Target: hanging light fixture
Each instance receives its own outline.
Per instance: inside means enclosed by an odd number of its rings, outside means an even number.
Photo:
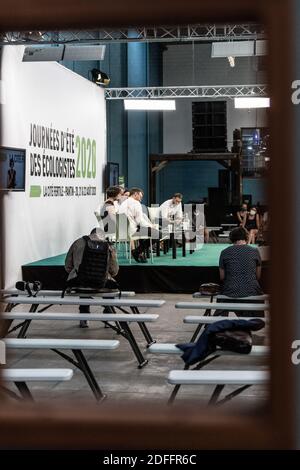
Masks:
[[[270,107],[270,98],[262,97],[244,97],[242,98],[235,98],[234,100],[234,104],[235,108],[243,109],[260,108],[266,108]]]
[[[159,99],[128,99],[124,101],[124,106],[125,110],[141,110],[152,111],[172,111],[176,110],[176,105],[175,100]]]

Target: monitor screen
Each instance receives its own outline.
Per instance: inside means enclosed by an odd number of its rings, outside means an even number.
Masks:
[[[19,149],[4,147],[0,147],[0,190],[25,191],[25,169],[26,153],[25,149]]]
[[[120,164],[116,163],[109,162],[108,164],[107,162],[106,182],[106,186],[107,188],[111,186],[118,186],[119,184],[119,165]]]

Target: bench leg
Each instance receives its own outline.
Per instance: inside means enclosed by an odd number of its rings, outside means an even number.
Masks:
[[[34,401],[33,397],[26,383],[24,382],[15,382],[15,384],[19,391],[21,395],[24,400],[33,401]]]
[[[147,347],[150,347],[151,345],[156,343],[156,340],[153,340],[153,339],[145,323],[144,322],[140,323],[139,321],[138,325],[142,332],[145,338],[147,343]]]
[[[194,333],[191,338],[190,342],[192,343],[196,342],[197,337],[199,336],[202,330],[204,330],[204,326],[203,324],[199,324],[196,329]]]
[[[10,330],[10,327],[13,322],[13,320],[3,320],[2,322],[1,320],[0,331],[0,337],[3,338],[7,336],[10,332],[14,330]],[[11,312],[14,307],[17,304],[10,303],[8,304],[7,304],[4,311],[7,312]]]
[[[0,386],[0,392],[2,392],[7,395],[11,398],[12,398],[18,401],[22,401],[22,397],[21,397],[14,392],[7,388],[3,386]]]
[[[231,400],[233,398],[241,393],[248,388],[252,386],[250,385],[245,385],[241,387],[240,387],[234,391],[227,395],[221,400],[220,400],[216,403],[214,403],[218,406],[221,405],[226,402]]]
[[[20,338],[24,338],[26,337],[26,333],[30,325],[32,320],[26,320],[23,324],[17,337]],[[34,305],[31,305],[29,312],[32,313],[36,312],[38,308],[38,304]]]
[[[125,333],[123,329],[121,327],[119,323],[120,322],[115,322],[115,324],[112,324],[108,321],[103,321],[104,326],[105,328],[109,328],[116,332],[116,333],[125,337]]]
[[[190,341],[191,343],[196,341],[197,338],[202,331],[203,330],[207,327],[205,326],[207,325],[199,324],[196,329]],[[211,309],[206,309],[203,316],[211,316]]]
[[[129,326],[126,322],[120,322],[120,324],[125,333],[125,336],[129,343],[139,363],[138,368],[141,368],[145,366],[148,362],[148,360],[145,360],[135,339],[134,335],[133,335]]]
[[[73,353],[77,361],[76,361],[71,357],[61,351],[56,349],[51,349],[56,353],[63,358],[83,372],[90,387],[97,401],[102,401],[106,396],[102,392],[95,377],[90,368],[81,350],[72,350]]]
[[[114,330],[117,334],[121,334],[121,336],[124,332],[121,327],[119,322],[115,322],[115,325],[110,324],[112,323],[106,322],[105,321],[103,322],[106,328],[110,328]],[[115,307],[105,306],[103,312],[104,313],[113,313],[115,314],[116,312],[114,308]],[[126,311],[125,313],[127,313]]]
[[[78,366],[85,376],[90,387],[97,401],[102,401],[105,397],[105,396],[102,392],[94,375],[91,370],[85,357],[81,350],[72,350],[73,353],[78,362],[77,368]]]
[[[149,330],[144,322],[138,324],[142,332],[147,343],[147,347],[148,347],[153,344],[156,343],[156,340],[153,340],[153,339],[149,331]],[[135,314],[140,314],[140,313],[137,307],[130,307],[132,312]]]
[[[177,384],[173,389],[173,390],[169,398],[167,403],[168,405],[172,405],[178,393],[181,386],[181,384]],[[185,365],[183,370],[188,370],[189,368],[189,366],[187,365]]]
[[[219,357],[219,355],[215,355],[203,361],[202,361],[194,368],[191,370],[199,370],[209,363],[213,361]],[[182,384],[176,384],[168,400],[167,404],[170,405],[173,403],[177,395]],[[185,365],[183,370],[188,370],[190,366],[186,365]]]
[[[103,322],[106,324],[111,328],[116,331],[120,334],[127,339],[139,363],[138,368],[141,368],[145,366],[148,362],[148,360],[145,360],[143,356],[127,322],[116,322],[118,325],[115,327],[108,322]],[[109,313],[116,313],[114,307],[105,307],[107,314],[109,309]],[[117,308],[122,311],[124,313],[128,313],[128,312],[120,307]],[[149,335],[151,334],[148,331]]]
[[[216,404],[217,401],[221,393],[224,388],[225,385],[224,384],[220,384],[216,386],[210,399],[208,405],[212,405]]]

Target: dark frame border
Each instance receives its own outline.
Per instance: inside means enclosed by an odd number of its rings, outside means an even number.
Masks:
[[[272,104],[270,116],[272,165],[269,189],[271,207],[278,209],[272,213],[272,226],[277,228],[273,231],[271,257],[273,267],[270,279],[272,303],[271,344],[272,348],[271,365],[270,400],[268,410],[256,416],[226,415],[219,409],[213,412],[191,408],[170,409],[151,407],[146,408],[121,406],[96,408],[92,406],[74,409],[68,407],[58,408],[50,405],[33,407],[11,408],[6,405],[0,407],[0,426],[1,447],[66,448],[131,449],[172,448],[184,449],[243,448],[260,449],[291,448],[293,444],[293,391],[294,387],[290,357],[293,328],[294,304],[294,289],[293,246],[296,240],[291,240],[293,204],[293,158],[291,142],[291,101],[290,97],[291,71],[291,2],[286,0],[212,0],[206,1],[180,0],[152,2],[134,0],[103,2],[96,0],[66,0],[62,3],[58,0],[29,0],[25,3],[20,0],[2,1],[0,30],[27,30],[108,27],[160,24],[179,24],[201,22],[240,22],[259,21],[266,25],[270,39],[269,62],[269,81]],[[286,223],[282,225],[282,213]]]

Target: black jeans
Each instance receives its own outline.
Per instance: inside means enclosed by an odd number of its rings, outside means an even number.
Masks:
[[[148,236],[152,238],[153,244],[159,243],[161,238],[162,238],[162,235],[160,231],[154,228],[148,227],[142,227],[141,229],[137,230],[137,232],[133,235],[136,236]],[[145,254],[149,248],[150,246],[150,239],[145,238],[147,239],[139,239],[138,241],[138,245],[137,249],[139,254]]]
[[[85,313],[89,314],[90,312],[90,305],[79,305],[79,313]],[[84,298],[83,297],[80,297],[80,298]],[[84,297],[85,298],[86,298],[88,297]]]

